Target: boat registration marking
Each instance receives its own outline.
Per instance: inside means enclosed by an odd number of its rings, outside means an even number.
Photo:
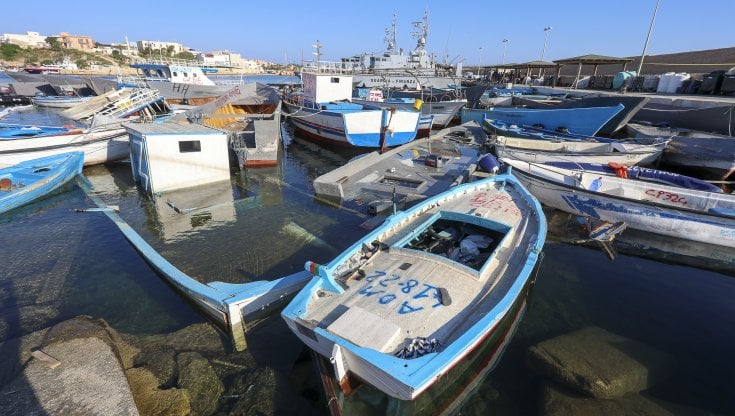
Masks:
[[[660,190],[650,189],[645,190],[645,194],[661,200],[679,204],[684,205],[688,205],[685,197],[677,194],[666,191]]]
[[[402,302],[396,312],[401,315],[417,312],[426,309],[426,307],[435,308],[443,306],[440,295],[440,288],[426,283],[422,283],[415,279],[394,273],[387,277],[388,273],[384,271],[377,270],[372,274],[365,277],[367,284],[357,293],[365,297],[376,297],[378,304],[383,305],[393,305],[395,301]]]
[[[514,215],[515,216],[521,216],[521,213],[510,195],[504,193],[490,192],[480,192],[471,198],[470,205],[474,207],[481,207],[489,209],[496,212],[502,212]]]

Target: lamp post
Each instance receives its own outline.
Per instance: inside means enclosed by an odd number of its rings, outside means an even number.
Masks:
[[[548,36],[549,32],[553,29],[551,26],[547,26],[542,30],[544,30],[545,36],[544,45],[542,50],[541,59],[542,63],[544,60],[545,54],[547,46],[548,40]],[[542,74],[543,68],[540,68],[539,75],[540,77]]]
[[[481,75],[481,70],[483,58],[483,48],[481,45],[479,48],[479,59],[477,73],[478,76]]]
[[[641,77],[641,73],[644,59],[647,48],[652,31],[660,0],[657,0],[647,36],[644,45],[641,57],[637,71],[636,75]]]
[[[509,39],[505,38],[502,40],[503,46],[503,51],[501,63],[501,66],[503,66],[503,78],[505,77],[505,73],[506,71],[504,67],[505,61],[506,52],[507,48],[507,45],[509,41]],[[502,78],[501,81],[502,83]]]

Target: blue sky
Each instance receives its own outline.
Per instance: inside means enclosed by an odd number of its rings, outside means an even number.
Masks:
[[[303,1],[219,1],[159,0],[147,2],[35,0],[29,3],[14,1],[0,5],[0,14],[5,16],[0,24],[0,33],[23,33],[27,31],[55,34],[61,31],[91,35],[98,43],[123,42],[126,34],[131,41],[144,39],[179,42],[202,51],[225,49],[240,53],[245,57],[279,62],[300,62],[302,53],[306,59],[312,58],[312,46],[318,39],[324,46],[322,59],[333,60],[363,52],[379,52],[384,50],[384,31],[390,24],[393,13],[397,13],[398,48],[412,49],[416,43],[411,37],[411,22],[422,19],[424,11],[428,9],[430,28],[427,50],[452,63],[462,60],[467,65],[499,63],[502,59],[504,38],[508,39],[505,62],[524,62],[541,58],[545,36],[544,27],[550,26],[545,60],[562,59],[591,53],[614,56],[636,56],[641,54],[656,0],[618,0],[497,1],[397,0],[343,1],[325,0]],[[647,54],[659,54],[735,46],[735,38],[732,34],[735,0],[711,0],[699,2],[684,0],[661,0]]]

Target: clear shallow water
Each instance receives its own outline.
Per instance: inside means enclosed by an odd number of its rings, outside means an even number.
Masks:
[[[647,392],[651,397],[717,414],[735,414],[732,378],[735,362],[729,357],[735,342],[735,266],[720,272],[648,259],[640,248],[610,261],[600,250],[549,241],[527,312],[500,363],[473,395],[465,399],[461,414],[537,414],[541,379],[524,365],[526,349],[535,343],[588,326],[596,326],[636,340],[678,358],[673,376]],[[353,201],[341,209],[315,201],[312,180],[346,162],[354,155],[333,152],[295,137],[285,128],[285,147],[278,167],[233,172],[230,183],[218,188],[210,198],[218,202],[215,208],[184,216],[140,194],[132,181],[129,164],[121,163],[86,168],[84,172],[106,203],[120,206],[120,215],[166,258],[185,272],[204,281],[245,282],[279,277],[300,270],[306,260],[325,262],[367,232],[358,225],[364,221],[365,207]],[[81,314],[105,319],[120,332],[135,334],[168,333],[205,319],[152,271],[102,213],[74,213],[74,208],[93,206],[74,184],[61,193],[0,216],[0,244],[3,261],[0,265],[0,342]],[[250,352],[259,366],[273,368],[279,376],[289,380],[303,347],[276,315],[257,328],[249,336]],[[59,124],[54,111],[13,113],[2,122]],[[383,415],[386,410],[367,401],[372,396],[367,392],[357,396],[351,408]],[[280,393],[277,408],[286,413],[293,408],[290,398],[306,394],[295,386]],[[307,413],[326,414],[324,404],[316,403]],[[181,208],[191,207],[185,197],[172,199]],[[720,252],[715,256],[721,260],[734,253]],[[687,263],[681,255],[672,258],[679,263]],[[314,375],[309,370],[299,381]],[[308,399],[320,396],[311,390]]]

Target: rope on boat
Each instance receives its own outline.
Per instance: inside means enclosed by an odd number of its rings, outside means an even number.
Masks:
[[[440,344],[438,340],[434,338],[430,339],[423,337],[417,337],[412,340],[394,355],[397,357],[403,359],[414,359],[427,354],[436,352],[439,350]]]

